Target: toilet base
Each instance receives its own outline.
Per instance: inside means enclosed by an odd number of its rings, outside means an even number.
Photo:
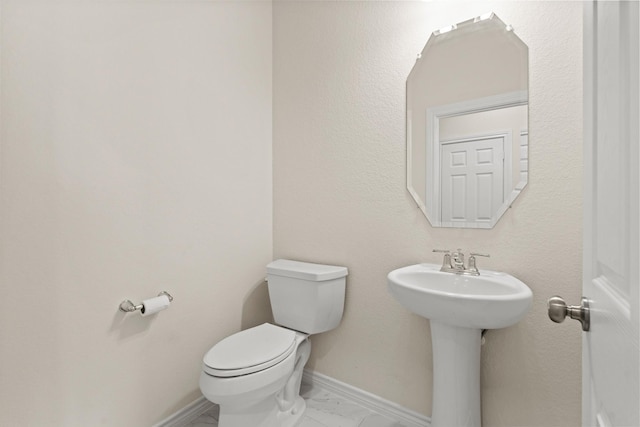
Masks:
[[[277,406],[274,394],[267,398],[249,405],[221,405],[218,423],[220,426],[231,427],[245,427],[249,426],[262,427],[279,427],[279,423],[277,417]]]
[[[278,420],[278,426],[285,427],[293,427],[297,425],[299,421],[302,417],[305,411],[306,407],[306,403],[302,397],[298,396],[292,408],[287,411],[283,411],[279,412],[277,416]]]
[[[265,399],[248,405],[235,406],[233,405],[221,405],[218,424],[221,426],[228,427],[294,427],[298,424],[304,413],[306,408],[306,403],[302,397],[298,397],[292,407],[286,411],[281,411],[274,394]]]

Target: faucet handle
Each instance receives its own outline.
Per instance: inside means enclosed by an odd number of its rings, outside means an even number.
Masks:
[[[490,257],[490,254],[474,253],[473,252],[469,254],[471,255],[469,256],[477,256],[486,257]]]
[[[472,275],[478,275],[480,274],[478,269],[477,269],[475,256],[479,256],[486,257],[490,257],[490,255],[488,254],[475,253],[471,252],[470,255],[468,262],[468,269]]]
[[[432,252],[440,253],[444,253],[443,261],[442,265],[441,270],[449,270],[453,268],[451,262],[451,257],[450,250],[434,249],[433,248]]]

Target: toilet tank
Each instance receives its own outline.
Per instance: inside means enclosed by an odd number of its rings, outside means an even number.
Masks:
[[[314,334],[323,332],[333,329],[338,326],[342,318],[344,306],[346,279],[348,272],[346,267],[310,263],[280,259],[268,264],[267,269],[268,290],[275,322],[282,326],[309,334]]]

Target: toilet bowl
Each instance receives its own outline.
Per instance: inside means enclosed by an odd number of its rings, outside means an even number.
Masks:
[[[293,426],[304,411],[306,405],[298,392],[304,366],[309,358],[310,350],[308,335],[267,323],[230,336],[216,345],[204,356],[199,388],[207,399],[220,405],[219,426],[232,427],[250,426],[267,427]]]
[[[219,427],[293,427],[303,415],[306,405],[299,393],[304,365],[309,359],[311,347],[308,335],[333,329],[338,325],[342,317],[344,303],[346,268],[286,260],[278,260],[269,264],[267,277],[272,308],[276,325],[267,323],[239,332],[224,339],[212,347],[205,355],[199,382],[201,391],[207,399],[220,405]]]

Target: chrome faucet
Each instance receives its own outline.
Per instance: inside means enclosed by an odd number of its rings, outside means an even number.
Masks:
[[[434,252],[444,253],[443,263],[440,271],[463,275],[467,275],[478,276],[480,273],[476,265],[476,256],[490,257],[490,254],[473,253],[475,252],[470,253],[467,267],[465,267],[464,258],[464,253],[459,249],[452,253],[448,250],[433,249]]]
[[[465,270],[464,257],[464,253],[458,248],[452,255],[452,261],[453,269],[457,272],[462,272]]]

